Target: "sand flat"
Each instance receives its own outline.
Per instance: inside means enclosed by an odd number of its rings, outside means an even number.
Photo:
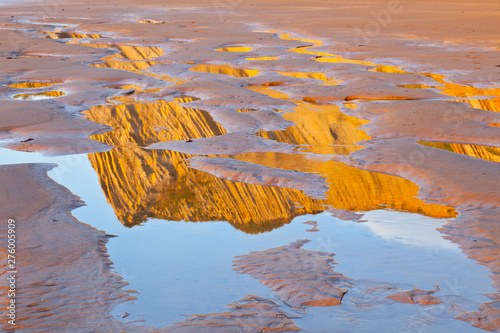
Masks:
[[[90,5],[74,2],[2,8],[0,43],[0,102],[0,136],[6,148],[49,155],[86,154],[119,221],[129,228],[155,218],[177,221],[226,221],[248,234],[257,234],[280,228],[298,216],[331,210],[357,221],[359,213],[384,208],[450,220],[440,231],[450,241],[460,245],[466,255],[489,268],[495,292],[474,311],[465,307],[456,317],[482,329],[496,331],[500,326],[498,303],[499,232],[497,208],[500,202],[498,187],[499,166],[494,153],[467,147],[500,146],[499,111],[500,50],[497,36],[500,8],[496,1],[435,3],[428,1],[411,4],[397,0],[369,2],[277,1],[227,2],[189,1],[179,5],[150,0],[139,4],[129,0],[115,4]],[[45,317],[33,314],[40,303],[18,309],[25,314],[22,328],[46,331],[67,327],[151,332],[151,327],[124,324],[110,317],[112,307],[129,299],[120,277],[111,272],[104,248],[105,235],[75,220],[69,212],[80,204],[70,193],[44,176],[49,167],[41,165],[2,166],[0,178],[5,199],[0,209],[3,215],[34,222],[27,234],[26,281],[34,281],[22,297],[29,299],[49,287]],[[170,331],[202,330],[215,323],[221,332],[239,327],[243,332],[272,327],[282,331],[297,331],[293,316],[281,311],[278,305],[260,296],[250,296],[227,312],[195,317],[163,329]],[[260,272],[256,278],[274,287],[274,279],[298,283],[292,272],[279,266],[278,272]],[[326,301],[313,297],[310,304],[333,305],[343,296],[321,285],[321,293],[337,295]],[[77,316],[55,296],[73,297],[81,313]],[[415,288],[397,295],[423,291],[427,298],[412,303],[432,303],[430,287]],[[32,261],[31,247],[51,253],[41,262]],[[293,299],[293,308],[306,304],[283,291],[281,286],[275,290],[278,296]],[[283,247],[290,262],[306,260]],[[103,305],[98,312],[89,312],[87,304],[96,301]],[[93,252],[90,265],[73,259]],[[65,225],[54,228],[50,218],[60,215]],[[57,275],[62,281],[41,287],[36,280],[50,281]],[[275,172],[263,182],[258,174]],[[249,315],[242,307],[259,309]],[[244,169],[244,173],[231,173],[231,168]],[[454,143],[446,150],[437,144]],[[44,267],[43,276],[33,268]],[[194,169],[185,165],[191,157]],[[214,171],[220,161],[229,161]],[[423,145],[419,141],[436,143]]]

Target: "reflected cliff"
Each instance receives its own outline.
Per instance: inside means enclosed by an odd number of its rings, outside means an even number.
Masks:
[[[259,74],[259,70],[246,69],[242,69],[234,68],[228,65],[206,64],[200,64],[190,68],[191,71],[208,73],[228,75],[236,77],[250,77],[255,76]]]
[[[109,55],[101,59],[103,61],[96,64],[92,64],[93,67],[110,68],[133,72],[141,72],[141,74],[146,74],[142,71],[159,62],[157,62],[150,60],[163,55],[163,50],[158,47],[145,47],[139,46],[117,45],[112,46],[104,44],[84,44],[82,45],[100,48],[108,48],[112,47],[118,51],[118,53]]]
[[[99,177],[102,188],[120,221],[127,226],[138,224],[149,218],[156,218],[179,221],[227,221],[237,228],[248,233],[256,233],[271,230],[291,221],[295,216],[320,212],[332,207],[354,211],[367,211],[383,207],[403,211],[416,212],[435,217],[455,217],[455,211],[447,207],[427,204],[417,198],[418,186],[402,178],[360,170],[339,162],[318,160],[307,156],[278,153],[255,153],[236,155],[239,160],[267,166],[320,174],[327,177],[329,188],[326,199],[312,199],[299,190],[269,186],[263,186],[229,181],[188,167],[185,162],[191,155],[168,151],[142,149],[153,142],[196,139],[221,135],[226,132],[207,112],[182,106],[177,102],[134,103],[131,99],[128,104],[94,107],[88,111],[88,119],[113,127],[114,131],[97,135],[92,138],[116,147],[110,152],[90,154],[89,158]],[[291,128],[288,137],[284,134],[280,137],[296,144],[308,144],[310,151],[327,154],[338,153],[337,147],[329,147],[330,142],[347,146],[339,152],[349,153],[354,142],[367,138],[366,134],[357,128],[361,121],[342,115],[335,106],[322,106],[323,110],[315,108],[308,108],[303,105],[290,115],[297,125]],[[278,134],[270,131],[269,136]],[[339,123],[333,127],[329,123]]]
[[[47,91],[49,92],[44,92],[28,94],[18,94],[13,96],[12,98],[22,100],[27,100],[31,101],[45,99],[54,98],[59,97],[64,95],[65,93],[61,91]]]
[[[71,40],[86,39],[98,39],[103,38],[103,36],[99,34],[91,34],[81,33],[69,32],[61,31],[58,29],[53,30],[55,31],[50,31],[44,32],[45,36],[44,38],[53,39],[58,39],[63,41],[61,42],[73,43],[77,43],[77,41],[66,41],[67,39]]]
[[[94,139],[114,147],[110,152],[89,154],[89,159],[99,178],[100,186],[119,220],[128,228],[151,219],[194,222],[211,221],[225,221],[246,233],[259,233],[272,230],[290,222],[295,216],[326,211],[340,218],[355,221],[363,215],[351,213],[387,209],[420,214],[435,218],[451,218],[457,216],[454,208],[426,203],[418,198],[419,188],[412,182],[403,178],[359,169],[338,161],[363,148],[364,141],[371,139],[363,130],[368,121],[344,114],[341,110],[355,109],[363,103],[360,99],[385,100],[407,97],[388,97],[366,94],[340,96],[335,105],[321,104],[322,93],[288,95],[278,89],[281,85],[339,85],[335,71],[329,70],[319,73],[310,71],[327,69],[327,63],[346,63],[359,65],[360,69],[386,73],[415,74],[394,66],[379,66],[367,61],[349,60],[331,53],[311,51],[311,47],[323,45],[320,40],[294,38],[283,33],[279,38],[302,43],[289,51],[310,56],[311,69],[306,65],[292,68],[255,65],[235,61],[221,64],[206,63],[208,59],[193,60],[191,69],[180,65],[181,77],[194,83],[185,87],[154,90],[159,94],[147,95],[138,81],[105,82],[107,88],[123,90],[121,97],[109,97],[106,105],[93,107],[86,112],[88,119],[112,127],[113,131],[94,135]],[[153,76],[176,83],[182,80],[144,71],[153,65],[167,62],[163,49],[127,40],[128,45],[106,44],[102,39],[86,45],[100,36],[57,32],[49,36],[92,47],[109,49],[105,56],[91,66]],[[441,231],[447,238],[462,245],[469,257],[497,268],[495,261],[490,255],[494,250],[493,231],[484,227],[471,228],[470,220],[494,221],[495,214],[481,208],[480,216],[465,210],[466,225],[462,228],[459,220]],[[484,110],[499,111],[499,99],[491,97],[500,95],[496,89],[484,90],[448,82],[443,75],[421,74],[429,77],[429,84],[395,85],[407,89],[430,89],[443,93],[443,99],[463,102]],[[207,161],[219,157],[238,163],[228,164],[217,174],[196,170],[187,163],[195,155],[160,149],[152,150],[144,148],[156,143],[178,141],[185,145],[195,145],[194,140],[215,137],[222,140],[205,144],[217,155],[203,156]],[[292,148],[271,152],[263,148],[259,150],[242,149],[245,153],[228,156],[220,155],[224,143],[238,136],[245,137],[288,143]],[[423,143],[427,145],[498,162],[500,156],[498,148],[450,143]],[[295,189],[276,186],[285,176],[271,178],[264,167],[303,173],[321,179],[315,183],[305,176],[294,180]],[[289,303],[294,306],[333,305],[342,299],[343,293],[315,298],[306,303],[301,301],[307,292]],[[195,316],[182,323],[202,327],[212,323],[217,315]],[[308,270],[310,255],[295,251],[291,264],[305,263],[303,273],[318,273]],[[272,273],[286,280],[294,269],[270,266],[264,274]],[[254,52],[252,47],[228,45],[219,48],[212,48],[219,52]],[[237,90],[249,89],[254,92],[248,102],[227,102],[238,94]],[[9,88],[50,88],[50,83],[20,83]],[[228,315],[236,323],[248,316],[248,311],[239,317],[230,311],[221,314],[226,325]],[[297,288],[288,296],[281,285],[273,289],[283,301],[291,295],[297,296]],[[324,191],[325,196],[311,197],[303,189],[308,186]],[[248,57],[247,60],[276,60],[280,57]],[[252,274],[268,286],[279,280],[267,280]],[[268,98],[260,100],[264,96],[288,102],[272,104]],[[172,102],[153,99],[178,95]],[[249,169],[246,176],[237,166],[239,162]],[[244,269],[259,267],[262,263],[257,260]],[[252,146],[242,139],[232,144]],[[147,24],[162,24],[153,20],[141,20]],[[394,265],[396,274],[406,266]],[[190,261],[189,255],[184,251],[181,259]],[[263,306],[259,300],[247,308]],[[203,93],[203,89],[213,84],[211,91]],[[318,267],[323,263],[312,260],[312,264]],[[290,323],[281,319],[281,328]],[[480,240],[471,247],[465,247],[473,241]],[[288,172],[289,179],[297,176],[292,172]],[[478,322],[487,317],[481,313]],[[125,254],[127,264],[132,259]],[[422,222],[411,218],[413,224]],[[387,173],[392,169],[379,168]],[[233,84],[218,85],[222,81]],[[410,297],[417,295],[414,288]],[[282,312],[275,315],[283,319]],[[292,249],[283,247],[287,253]],[[194,98],[183,94],[199,96]],[[174,70],[165,73],[178,73]]]
[[[328,159],[332,155],[347,155],[363,147],[358,143],[371,138],[361,129],[368,121],[345,115],[337,105],[320,105],[310,98],[290,100],[286,94],[269,88],[272,84],[244,86],[259,94],[277,99],[289,100],[297,106],[288,112],[278,112],[295,125],[279,131],[259,131],[255,134],[265,139],[288,143],[300,148],[296,153],[275,153],[271,152],[249,153],[231,156],[241,161],[269,167],[322,175],[329,188],[324,199],[312,199],[301,190],[274,186],[266,186],[228,180],[188,167],[186,161],[194,155],[165,150],[148,150],[143,148],[155,143],[170,141],[187,141],[224,135],[226,131],[207,111],[186,107],[195,99],[188,96],[177,98],[173,101],[137,102],[127,93],[110,101],[116,104],[93,107],[86,112],[88,119],[112,127],[113,131],[92,136],[94,139],[114,147],[112,151],[88,155],[92,165],[96,171],[105,194],[120,221],[130,227],[152,218],[180,221],[227,221],[235,227],[248,233],[257,233],[271,230],[291,221],[295,216],[319,212],[333,208],[357,212],[383,208],[416,213],[439,218],[452,218],[457,213],[450,207],[428,204],[417,198],[419,188],[410,181],[398,177],[365,171]],[[89,41],[103,36],[56,32],[45,37],[63,39],[89,47],[115,50],[90,66],[127,71],[152,76],[177,83],[182,80],[144,71],[159,62],[164,53],[163,48],[150,46],[108,44]],[[304,46],[287,50],[292,52],[315,55],[315,61],[352,63],[368,66],[376,66],[370,62],[351,60],[333,54],[308,50],[312,46],[323,45],[320,40],[294,38],[282,33],[280,39],[304,42]],[[260,70],[238,68],[225,64],[197,63],[189,71],[241,78],[259,76]],[[278,71],[281,75],[299,79],[316,79],[320,85],[337,85],[340,81],[323,73]],[[230,45],[215,49],[222,52],[249,52],[253,47]],[[117,84],[116,89],[133,89],[132,93],[141,94],[141,87]],[[345,102],[346,108],[356,108],[356,104]],[[257,57],[252,59],[270,60],[276,57]],[[239,112],[251,112],[255,109],[240,109]]]
[[[154,65],[160,63],[165,63],[165,61],[155,61],[155,59],[164,55],[162,47],[148,46],[109,44],[85,43],[78,43],[82,45],[95,48],[103,48],[115,50],[116,52],[100,59],[99,63],[89,64],[93,67],[104,68],[109,68],[146,75],[171,82],[178,82],[181,80],[173,79],[166,75],[150,73],[145,70]]]
[[[317,212],[323,210],[319,203],[308,200],[297,190],[282,189],[277,187],[257,186],[223,180],[209,174],[188,168],[184,161],[188,155],[167,151],[153,151],[140,148],[153,142],[175,140],[187,140],[224,134],[225,132],[206,112],[182,107],[175,102],[169,103],[161,101],[157,103],[94,107],[88,113],[89,119],[113,126],[115,131],[93,136],[98,140],[118,147],[109,152],[88,155],[100,179],[101,186],[123,225],[132,226],[152,217],[180,221],[214,221],[227,220],[237,227],[248,232],[259,232],[272,229],[289,221],[290,217],[308,212]]]
[[[430,142],[419,142],[420,144],[431,147],[442,149],[453,152],[487,160],[489,161],[500,162],[500,148],[498,147],[475,145],[464,144],[454,143]]]
[[[498,147],[479,145],[463,144],[451,142],[418,142],[421,144],[428,146],[442,149],[456,153],[462,154],[490,161],[500,162],[500,148]],[[447,83],[449,87],[445,90],[447,94],[454,95],[458,97],[485,96],[500,96],[500,88],[479,89],[474,87],[455,85],[451,83]],[[496,98],[474,99],[470,99],[456,100],[460,102],[468,103],[471,107],[487,111],[500,112],[500,97],[494,97]],[[491,126],[496,126],[499,124],[488,124]],[[451,86],[456,86],[454,91]]]
[[[234,52],[249,52],[254,49],[252,48],[254,47],[236,46],[227,46],[216,49],[215,51]]]
[[[32,89],[43,88],[58,84],[60,83],[58,82],[37,82],[30,81],[26,82],[11,84],[6,86],[9,87],[24,89]]]
[[[363,147],[357,144],[358,142],[371,139],[360,127],[369,121],[346,115],[340,111],[339,107],[335,105],[314,105],[300,101],[294,101],[298,106],[291,112],[284,114],[283,118],[292,121],[296,126],[289,127],[281,131],[262,131],[256,134],[262,137],[280,142],[284,142],[300,146],[302,152],[324,155],[347,155]]]

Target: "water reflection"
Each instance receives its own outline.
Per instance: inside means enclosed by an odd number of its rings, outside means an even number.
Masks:
[[[292,77],[299,78],[310,79],[314,79],[319,80],[324,82],[324,84],[332,85],[336,85],[341,81],[326,77],[327,76],[323,73],[307,72],[288,72],[278,71],[279,74]]]
[[[92,138],[116,147],[113,151],[88,155],[99,177],[102,188],[121,222],[128,226],[138,224],[151,217],[179,221],[227,221],[237,228],[249,233],[268,231],[292,220],[295,216],[322,211],[331,207],[356,211],[364,211],[386,207],[398,210],[421,213],[435,217],[455,217],[455,211],[447,207],[427,204],[417,198],[418,187],[409,181],[397,177],[360,170],[335,161],[322,161],[302,155],[267,153],[241,154],[235,157],[240,160],[276,168],[282,168],[325,175],[330,189],[325,200],[310,199],[302,191],[274,186],[263,186],[229,181],[187,167],[185,160],[189,155],[169,151],[141,149],[154,142],[203,138],[225,134],[225,130],[213,120],[207,112],[184,107],[175,102],[158,101],[154,103],[134,103],[111,106],[94,107],[88,111],[88,119],[114,127],[114,131],[97,135]],[[346,153],[355,148],[347,146],[367,137],[358,127],[359,120],[341,114],[336,107],[326,106],[322,109],[301,107],[296,113],[288,113],[293,119],[297,119],[297,124],[281,136],[273,132],[260,135],[276,135],[295,144],[307,144],[306,150],[317,153]],[[331,142],[340,145],[330,147]]]
[[[496,147],[479,145],[461,144],[457,143],[431,142],[425,142],[421,141],[420,144],[427,146],[446,150],[452,152],[466,155],[479,158],[490,161],[500,162],[500,148]]]
[[[314,61],[322,62],[339,63],[350,63],[363,65],[368,66],[378,66],[373,63],[368,61],[354,60],[345,58],[338,55],[326,52],[316,51],[310,50],[310,48],[323,46],[323,41],[318,39],[302,38],[293,37],[291,34],[285,33],[284,34],[278,31],[261,31],[261,32],[277,34],[281,40],[286,40],[303,42],[306,45],[299,46],[295,48],[291,48],[286,51],[288,51],[303,54],[315,55],[316,57]]]
[[[248,52],[254,49],[252,48],[254,47],[236,46],[225,46],[227,47],[222,47],[215,50],[216,51],[235,52]]]
[[[30,81],[26,82],[17,83],[11,84],[6,86],[9,87],[24,89],[30,89],[43,88],[58,84],[58,82],[39,82]]]
[[[269,140],[284,142],[300,147],[300,154],[274,153],[270,152],[241,154],[232,157],[242,161],[264,166],[321,175],[325,177],[329,189],[324,199],[311,199],[302,190],[229,181],[188,167],[185,161],[193,156],[171,151],[142,149],[156,142],[199,139],[223,135],[227,131],[205,111],[180,105],[199,99],[187,96],[177,97],[173,102],[159,101],[148,103],[135,102],[128,95],[115,98],[116,105],[105,105],[93,107],[86,112],[88,119],[113,127],[113,131],[93,136],[97,140],[115,147],[112,151],[88,155],[108,200],[122,224],[132,226],[153,218],[177,221],[227,221],[237,228],[248,233],[257,233],[271,230],[291,221],[295,216],[320,212],[333,208],[356,212],[375,210],[382,207],[440,218],[454,217],[457,213],[449,207],[428,204],[417,198],[418,186],[402,178],[360,170],[340,162],[324,159],[332,156],[347,155],[363,147],[357,143],[371,138],[360,128],[368,121],[345,115],[337,105],[319,105],[312,99],[292,100],[297,106],[289,112],[278,111],[295,125],[280,131],[258,131],[256,135]],[[113,49],[117,52],[104,57],[94,67],[111,68],[159,77],[174,82],[181,81],[164,76],[143,72],[147,68],[159,62],[155,59],[165,54],[161,48],[150,46],[80,43],[88,47]],[[285,34],[279,38],[307,43],[304,47],[288,49],[293,52],[317,55],[316,61],[346,62],[374,66],[371,62],[348,60],[333,54],[308,50],[312,46],[320,46],[322,41],[294,38]],[[258,70],[234,68],[228,65],[210,64],[197,64],[189,70],[238,77],[251,77],[259,74]],[[319,80],[318,84],[337,85],[339,81],[322,73],[306,72],[277,71],[282,75],[294,78]],[[290,100],[286,94],[269,88],[272,84],[245,87],[255,92],[278,99]],[[226,46],[216,50],[230,52],[249,52],[252,47]],[[115,89],[133,89],[137,94],[141,93],[140,87],[129,85],[115,85]],[[53,33],[54,38],[79,38],[78,35]],[[356,103],[344,102],[347,108],[356,109]],[[239,112],[252,112],[258,109],[240,109]],[[381,66],[382,70],[389,70],[387,66]]]
[[[278,57],[249,57],[245,59],[249,60],[277,60],[280,58]]]
[[[50,32],[45,32],[46,35],[45,38],[54,39],[96,39],[103,38],[103,36],[98,34],[89,34],[81,33],[67,32],[57,31],[57,28],[56,31]]]
[[[74,168],[67,168],[68,157],[45,157],[37,153],[27,153],[1,149],[0,154],[12,163],[55,163],[59,165],[48,174],[82,198],[87,204],[71,212],[79,220],[115,236],[106,246],[113,260],[116,271],[130,283],[127,289],[137,289],[140,293],[137,300],[120,304],[113,311],[113,316],[122,317],[125,312],[132,314],[124,320],[146,320],[142,324],[159,328],[187,319],[186,314],[224,313],[229,310],[224,306],[250,294],[275,299],[276,295],[272,290],[246,274],[236,274],[231,268],[235,256],[287,245],[291,239],[312,239],[304,246],[307,250],[334,252],[339,272],[354,279],[355,283],[343,301],[342,307],[308,308],[306,317],[292,319],[297,326],[316,332],[329,332],[329,327],[336,325],[347,331],[355,331],[375,325],[383,332],[400,325],[399,319],[409,317],[417,311],[412,307],[398,307],[384,302],[379,299],[395,291],[385,288],[375,295],[366,293],[366,287],[396,287],[410,289],[414,285],[427,289],[437,282],[442,288],[448,281],[454,285],[455,277],[460,276],[460,286],[467,286],[453,302],[463,308],[474,309],[482,294],[494,292],[487,277],[487,268],[459,254],[459,248],[443,238],[435,237],[437,231],[431,229],[431,222],[440,227],[445,221],[428,219],[418,214],[408,214],[379,210],[365,214],[366,223],[354,223],[337,219],[326,212],[316,215],[299,216],[284,227],[259,235],[244,234],[222,222],[196,224],[190,223],[178,223],[153,219],[142,226],[131,229],[121,227],[100,188],[95,172],[83,155],[73,155],[71,161],[80,158],[82,162]],[[405,221],[405,226],[434,241],[409,247],[398,239],[407,233],[406,228],[399,228],[389,235],[369,227],[387,220]],[[435,325],[451,322],[459,328],[452,331],[464,331],[469,328],[466,323],[450,319],[458,313],[445,308],[446,319],[440,317]],[[321,232],[311,233],[306,231],[310,226],[302,223],[315,220]],[[417,228],[425,220],[430,221],[425,228]],[[323,311],[328,312],[319,319],[317,314]],[[291,312],[291,308],[283,306],[284,311]]]
[[[228,65],[206,64],[199,64],[189,69],[192,71],[208,73],[229,75],[236,77],[250,77],[255,76],[259,74],[259,70],[246,69],[242,69],[234,68]]]
[[[13,96],[12,98],[22,100],[26,100],[30,101],[46,99],[59,97],[65,94],[64,92],[60,91],[47,91],[49,92],[44,92],[29,94],[18,94]]]
[[[496,112],[500,112],[500,97],[496,97],[498,98],[477,99],[457,100],[458,101],[470,104],[471,107],[484,110]],[[498,95],[500,95],[500,91],[498,91]]]
[[[374,210],[364,214],[363,218],[367,222],[363,222],[363,226],[369,228],[371,232],[381,237],[412,246],[423,247],[430,249],[435,249],[439,248],[452,249],[459,252],[458,246],[444,239],[441,234],[436,228],[436,220],[425,216],[413,215],[391,211]]]
[[[175,83],[182,81],[165,75],[150,73],[145,70],[154,65],[160,63],[164,63],[165,61],[154,60],[164,54],[162,47],[150,46],[114,44],[81,43],[79,45],[82,45],[95,48],[104,48],[118,51],[117,52],[104,57],[97,63],[89,64],[93,67],[104,68],[109,68],[147,75],[156,78]]]
[[[10,84],[5,86],[20,89],[29,89],[26,91],[32,91],[32,93],[27,93],[17,94],[11,97],[14,99],[30,101],[46,99],[54,98],[59,97],[65,95],[65,92],[61,91],[49,91],[33,92],[42,90],[42,88],[46,88],[55,85],[59,84],[61,82],[29,81],[25,81],[27,82],[22,82]]]
[[[339,107],[335,105],[313,105],[297,100],[293,100],[297,105],[293,112],[285,113],[282,118],[292,121],[295,125],[284,130],[271,132],[267,131],[262,131],[256,134],[262,137],[280,142],[284,142],[300,146],[301,151],[311,153],[323,155],[347,155],[363,147],[357,144],[358,142],[371,139],[360,127],[369,121],[346,115],[340,111]]]
[[[413,74],[410,72],[405,70],[400,67],[391,66],[387,65],[378,65],[377,67],[370,69],[369,70],[369,71],[376,72],[387,73],[406,74]]]
[[[148,47],[136,46],[120,45],[94,44],[83,44],[83,45],[101,48],[111,48],[116,49],[118,53],[109,55],[101,59],[103,61],[96,64],[92,64],[93,67],[110,68],[133,72],[141,72],[145,69],[159,62],[152,61],[150,60],[163,55],[163,50],[158,47]]]
[[[178,98],[173,102],[137,103],[124,95],[120,99],[121,105],[92,107],[87,113],[89,119],[113,127],[113,131],[92,137],[116,148],[109,152],[88,155],[90,160],[99,177],[102,188],[119,219],[125,226],[133,226],[151,218],[179,221],[227,221],[237,228],[248,233],[257,233],[271,230],[291,221],[295,216],[323,211],[332,208],[354,211],[369,211],[385,207],[401,211],[420,213],[432,217],[447,218],[455,216],[455,211],[449,207],[427,204],[417,198],[418,186],[402,178],[360,170],[340,162],[322,160],[320,156],[346,155],[363,147],[356,143],[370,138],[361,128],[367,121],[344,115],[336,105],[315,105],[313,101],[292,100],[298,106],[291,112],[284,112],[282,117],[296,124],[281,131],[259,131],[256,135],[271,140],[289,143],[300,147],[302,155],[278,153],[250,153],[232,156],[239,160],[269,167],[318,174],[326,177],[329,188],[326,199],[311,199],[301,190],[229,181],[188,167],[185,162],[191,155],[168,151],[142,149],[155,142],[199,139],[221,135],[227,133],[207,112],[179,105],[197,100],[187,96]],[[154,63],[153,59],[163,54],[159,48],[112,45],[119,53],[107,56],[94,66],[126,70],[134,72]],[[189,69],[193,71],[230,75],[236,77],[251,77],[259,74],[259,70],[239,69],[226,65],[200,64]],[[279,71],[279,74],[296,78],[315,79],[331,86],[339,82],[323,73]],[[287,95],[264,86],[246,86],[255,92],[278,99],[290,100]],[[218,50],[231,52],[239,49],[226,47]],[[292,50],[303,53],[312,51],[301,48]],[[346,102],[346,107],[355,108],[356,104]],[[240,112],[251,112],[257,109],[241,109]],[[94,43],[93,47],[112,47]]]
[[[412,225],[422,220],[408,215],[390,224],[387,212],[377,212],[382,208],[439,218],[455,217],[456,212],[447,206],[427,204],[418,198],[418,187],[406,179],[358,169],[330,159],[332,155],[347,155],[363,147],[360,142],[371,138],[361,129],[368,122],[343,114],[338,105],[318,105],[314,99],[292,100],[296,106],[293,110],[277,111],[294,125],[279,131],[260,131],[255,134],[265,139],[288,143],[299,147],[296,153],[259,152],[230,156],[240,161],[268,167],[321,175],[329,188],[324,199],[313,199],[300,190],[273,186],[264,186],[227,180],[188,167],[185,161],[194,156],[171,151],[142,149],[156,142],[199,139],[220,136],[228,132],[207,111],[181,105],[200,99],[187,96],[177,97],[174,102],[158,101],[146,103],[136,102],[127,95],[113,99],[119,105],[104,105],[91,108],[86,114],[89,119],[112,127],[113,131],[96,135],[94,139],[115,147],[112,151],[88,155],[107,199],[121,223],[129,227],[151,220],[147,227],[154,229],[143,241],[152,251],[164,251],[162,257],[174,261],[171,265],[161,264],[139,269],[134,264],[136,276],[126,277],[150,292],[147,309],[154,308],[164,318],[163,305],[167,299],[190,303],[185,313],[198,313],[201,305],[193,301],[194,285],[185,281],[194,281],[206,267],[214,268],[214,258],[232,257],[246,235],[226,238],[230,246],[222,246],[223,233],[218,229],[212,235],[197,231],[199,227],[217,227],[221,223],[208,223],[196,228],[200,241],[185,232],[194,225],[163,221],[228,221],[236,228],[250,234],[270,231],[292,221],[296,216],[334,209],[364,213],[369,222],[365,224],[346,223],[344,232],[338,227],[343,223],[324,213],[306,218],[325,221],[317,235],[306,236],[317,240],[310,245],[332,253],[334,249],[324,236],[333,235],[335,242],[344,243],[339,250],[344,272],[348,271],[350,262],[352,277],[399,283],[413,281],[435,283],[436,278],[429,274],[429,263],[436,263],[434,254],[427,256],[422,251],[441,243],[452,244],[437,236],[436,221],[430,220],[418,234]],[[150,75],[143,70],[157,63],[157,57],[164,55],[161,48],[126,45],[88,44],[90,46],[116,49],[117,53],[106,56],[95,67],[110,68]],[[348,60],[329,53],[309,51],[308,47],[321,45],[321,41],[293,38],[282,34],[283,39],[302,41],[307,45],[289,51],[317,56],[314,61],[355,63],[366,66],[375,66],[369,62]],[[226,65],[200,64],[190,70],[241,77],[250,77],[260,74],[257,70],[239,69]],[[137,247],[130,247],[130,239],[139,240],[141,228],[133,228],[120,251],[126,249],[134,254],[122,255],[122,262],[130,264],[131,257],[145,265],[144,256],[137,256]],[[317,84],[338,84],[338,80],[328,77],[324,73],[304,72],[278,72],[293,78],[318,80]],[[269,88],[283,83],[277,81],[263,86],[246,86],[255,92],[278,99],[290,100],[286,94]],[[453,90],[439,76],[434,80],[445,86],[444,90],[454,99],[480,95],[473,89]],[[462,266],[452,264],[440,254],[434,269],[448,272],[463,271]],[[498,105],[496,99],[466,100],[491,109]],[[453,146],[454,151],[461,149],[469,154],[487,155],[476,147]],[[144,286],[141,271],[158,269],[147,277],[159,282]],[[227,291],[227,272],[231,269],[225,266],[217,282]],[[286,237],[296,236],[303,226],[292,224],[273,232],[283,232],[288,228],[295,228]],[[351,306],[356,307],[364,292],[354,289]],[[401,69],[388,66],[377,66],[378,71],[401,73]],[[140,87],[129,85],[115,85],[115,89],[132,89],[140,95]],[[178,236],[166,243],[165,235],[173,235],[172,228],[181,228]],[[185,254],[193,247],[193,238],[198,246],[192,260]],[[245,251],[254,250],[257,242],[253,239],[245,244]],[[346,98],[344,106],[350,109],[357,107],[352,98]],[[208,297],[207,312],[221,295]],[[205,285],[196,292],[205,297],[211,286]],[[172,295],[159,297],[165,286],[171,289]],[[414,256],[393,255],[408,250],[408,245]],[[402,274],[406,276],[400,281],[387,281],[388,276],[395,279]],[[358,238],[364,228],[371,232],[368,236]],[[373,308],[377,302],[372,299],[364,306]],[[257,109],[248,108],[235,111],[251,113]],[[380,236],[386,240],[380,244],[372,234]],[[181,296],[178,292],[180,284],[184,290]],[[159,236],[153,244],[151,235]],[[395,262],[381,261],[381,256]],[[236,52],[228,48],[220,51]],[[157,76],[175,82],[166,76]],[[333,318],[331,313],[323,318]],[[488,150],[489,156],[497,155]],[[416,261],[407,258],[421,258]]]

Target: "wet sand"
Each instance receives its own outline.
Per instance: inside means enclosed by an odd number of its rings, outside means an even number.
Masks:
[[[383,207],[451,220],[440,232],[459,246],[468,257],[489,268],[496,293],[475,312],[464,312],[456,317],[491,332],[500,330],[498,207],[500,203],[498,153],[500,133],[500,74],[498,28],[500,8],[495,1],[409,4],[397,1],[341,3],[306,2],[226,2],[196,1],[182,8],[150,0],[142,4],[99,5],[82,3],[54,3],[5,9],[0,18],[0,44],[1,82],[0,138],[4,146],[21,151],[38,151],[53,156],[87,152],[103,189],[120,222],[129,227],[154,218],[182,221],[227,221],[244,232],[261,233],[287,224],[296,216],[327,211],[357,222],[357,214]],[[1,166],[2,216],[22,221],[22,237],[19,241],[24,266],[19,324],[26,329],[55,332],[64,328],[150,331],[155,329],[123,323],[108,315],[114,306],[134,296],[123,290],[124,281],[112,272],[105,248],[106,235],[74,219],[69,212],[82,203],[46,176],[47,165]],[[331,281],[346,278],[329,267],[328,253],[314,253],[284,243],[282,247],[248,255],[246,267],[237,257],[234,264],[276,292],[278,298],[293,309],[310,306],[338,306],[345,292]],[[163,329],[167,331],[204,331],[216,324],[221,332],[262,330],[297,331],[293,316],[271,300],[250,295],[225,313],[196,316]],[[398,302],[427,305],[442,302],[429,290],[413,289],[390,296]],[[319,269],[315,280],[303,275],[309,264]],[[50,293],[44,304],[39,301],[40,293]],[[277,266],[273,256],[279,256],[284,262]]]
[[[111,263],[106,254],[107,235],[81,223],[71,216],[70,211],[83,203],[66,189],[47,177],[46,172],[55,166],[45,164],[0,166],[1,186],[3,191],[1,208],[2,214],[16,221],[15,231],[17,236],[16,249],[17,264],[16,305],[17,323],[16,330],[25,331],[91,331],[97,328],[104,332],[114,332],[124,329],[134,331],[136,327],[128,327],[114,318],[109,313],[115,304],[136,298],[132,294],[122,288],[127,284],[110,269]],[[2,282],[2,305],[5,309],[8,303],[7,294],[9,288],[6,282]],[[2,261],[6,261],[8,253],[5,248],[2,252]],[[7,234],[7,223],[1,226],[3,234]],[[10,275],[2,271],[3,281]],[[4,322],[3,327],[7,330],[12,326]]]

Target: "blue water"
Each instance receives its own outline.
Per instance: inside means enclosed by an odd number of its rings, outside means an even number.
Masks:
[[[0,6],[18,6],[26,4],[37,4],[41,6],[45,6],[49,5],[54,6],[52,5],[59,3],[56,1],[50,1],[30,0],[0,0]]]

